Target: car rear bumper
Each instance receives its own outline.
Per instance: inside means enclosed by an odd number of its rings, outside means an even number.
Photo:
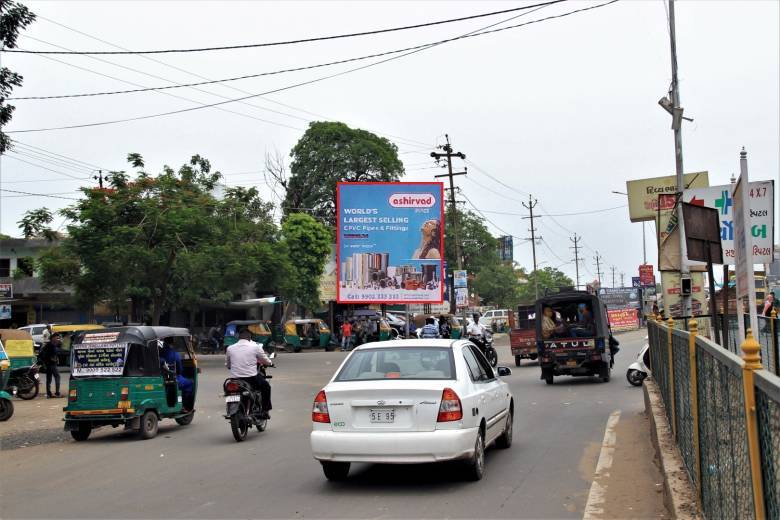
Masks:
[[[311,445],[314,459],[324,461],[383,463],[396,464],[427,463],[467,458],[473,454],[478,428],[452,430],[436,430],[429,432],[339,432],[316,430],[311,433]]]

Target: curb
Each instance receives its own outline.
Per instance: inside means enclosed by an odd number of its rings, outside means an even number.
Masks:
[[[644,380],[643,389],[646,412],[651,422],[651,433],[652,441],[656,451],[657,460],[664,478],[664,503],[675,519],[683,520],[698,520],[704,518],[700,508],[697,494],[691,483],[678,448],[675,444],[658,387],[654,380],[650,377]]]

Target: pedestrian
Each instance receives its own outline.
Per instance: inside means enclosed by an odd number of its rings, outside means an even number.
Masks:
[[[451,329],[447,317],[442,314],[439,318],[439,332],[441,337],[446,339],[450,339]]]
[[[767,317],[771,317],[771,312],[773,308],[774,304],[774,300],[775,298],[773,293],[769,293],[766,299],[762,313],[763,316]]]
[[[51,325],[47,324],[41,334],[42,338],[42,340],[41,344],[43,345],[47,343],[51,340]]]
[[[346,351],[350,350],[351,345],[352,341],[352,325],[349,320],[345,320],[341,327],[341,336],[342,334],[341,343],[341,350]]]
[[[62,397],[60,393],[60,385],[61,381],[58,366],[58,356],[62,353],[61,344],[61,336],[58,332],[51,335],[50,341],[44,344],[39,354],[39,360],[46,370],[46,392],[48,398],[57,397]],[[55,394],[51,393],[51,384],[53,378],[55,382]]]

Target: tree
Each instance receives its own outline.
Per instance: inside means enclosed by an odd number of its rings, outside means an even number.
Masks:
[[[559,270],[551,267],[546,267],[543,269],[531,272],[527,277],[527,283],[521,284],[519,298],[522,303],[533,303],[536,298],[536,293],[535,284],[538,284],[538,292],[540,297],[544,295],[545,289],[556,290],[561,287],[573,287],[574,283],[572,279]]]
[[[0,0],[0,47],[8,49],[16,48],[16,41],[20,32],[35,20],[36,16],[25,6],[10,0]],[[22,86],[23,78],[20,74],[13,72],[6,67],[0,67],[0,155],[5,153],[11,146],[11,141],[2,130],[10,121],[15,107],[4,102],[11,94],[14,87]]]
[[[336,182],[398,181],[404,172],[403,165],[399,158],[396,145],[368,131],[350,128],[346,124],[337,122],[312,122],[307,130],[290,153],[292,160],[289,179],[285,179],[283,185],[286,189],[286,195],[282,206],[285,216],[304,210],[331,228],[336,226],[335,205]]]
[[[474,289],[482,299],[482,303],[495,306],[501,308],[514,308],[518,303],[521,287],[519,280],[515,272],[511,266],[494,262],[481,270],[475,277],[473,283]]]
[[[56,232],[50,229],[49,225],[53,220],[53,215],[47,208],[40,208],[35,210],[30,210],[25,213],[20,221],[17,222],[23,234],[24,238],[28,239],[35,238],[45,238],[50,241],[54,240],[57,237]]]
[[[292,276],[286,283],[286,293],[290,300],[301,305],[305,308],[314,309],[319,305],[319,283],[331,246],[331,234],[327,228],[310,216],[305,214],[295,213],[289,215],[282,225],[282,237],[290,259]]]
[[[497,254],[498,240],[492,236],[480,217],[471,211],[458,209],[456,211],[464,269],[475,275],[487,267],[497,265],[499,261]],[[445,257],[449,271],[457,268],[455,233],[452,227],[452,215],[448,207],[445,216]]]

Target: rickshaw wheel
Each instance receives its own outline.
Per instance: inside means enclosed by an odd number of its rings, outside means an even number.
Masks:
[[[88,424],[79,424],[79,428],[76,430],[70,430],[71,435],[74,440],[79,442],[86,441],[89,437],[91,433],[92,429]]]
[[[186,415],[180,417],[176,417],[175,420],[179,425],[185,426],[191,424],[194,418],[194,410]]]
[[[303,347],[299,345],[297,346],[293,346],[293,351],[294,353],[298,353],[302,352]]]
[[[5,421],[11,418],[14,412],[14,407],[12,402],[8,399],[0,398],[0,421]]]
[[[157,435],[158,429],[158,418],[156,413],[150,410],[145,412],[141,417],[139,433],[140,438],[145,440],[153,438]]]

